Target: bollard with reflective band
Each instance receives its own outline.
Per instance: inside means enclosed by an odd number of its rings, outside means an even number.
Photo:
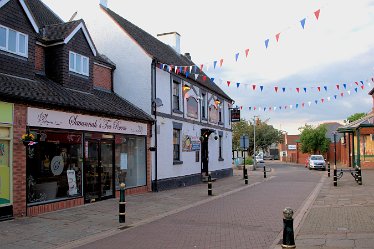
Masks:
[[[328,162],[328,177],[330,177],[330,162]]]
[[[119,223],[125,223],[126,211],[125,191],[125,185],[126,184],[122,183],[120,185],[120,192],[119,209]]]
[[[293,221],[293,217],[292,217],[294,212],[293,211],[291,208],[288,207],[283,210],[284,219],[283,220],[284,227],[283,228],[283,235],[282,248],[296,248],[294,237]]]
[[[357,181],[359,185],[362,185],[362,176],[361,167],[358,167],[358,176],[357,177],[358,181]]]
[[[211,174],[209,171],[208,180],[208,195],[211,196],[212,196],[212,181]]]
[[[333,176],[334,187],[335,186],[337,186],[337,172],[336,165],[334,165]]]
[[[268,177],[266,175],[266,169],[264,164],[263,170],[264,178]]]
[[[248,171],[245,167],[244,174],[245,184],[248,184]]]

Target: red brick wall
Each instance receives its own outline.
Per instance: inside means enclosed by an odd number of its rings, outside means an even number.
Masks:
[[[57,202],[41,205],[31,207],[27,208],[27,212],[28,216],[35,216],[44,213],[58,210],[62,209],[69,208],[76,206],[79,206],[84,204],[84,198],[82,197],[83,198],[71,199],[73,200],[68,200]]]
[[[45,68],[44,67],[45,56],[44,49],[42,46],[36,45],[35,48],[35,70],[38,71],[44,72]]]
[[[94,86],[108,90],[112,91],[112,73],[111,69],[95,64],[93,66],[93,82]]]
[[[14,112],[13,141],[13,211],[15,216],[26,216],[26,149],[20,139],[22,135],[26,133],[26,125],[27,107],[24,105],[14,104]]]

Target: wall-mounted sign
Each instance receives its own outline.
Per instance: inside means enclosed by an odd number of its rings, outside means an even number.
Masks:
[[[27,115],[27,122],[28,126],[32,126],[65,129],[80,130],[113,133],[131,134],[138,135],[147,135],[147,125],[143,123],[137,123],[128,121],[86,115],[63,112],[56,111],[43,109],[33,108],[29,107]]]
[[[297,149],[296,145],[288,145],[288,150],[296,150]]]
[[[199,137],[194,136],[184,135],[182,139],[182,150],[186,152],[191,151],[196,151],[200,150],[200,143]]]
[[[231,109],[231,122],[240,122],[240,109]]]

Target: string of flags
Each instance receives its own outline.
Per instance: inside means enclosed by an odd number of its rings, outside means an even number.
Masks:
[[[182,73],[182,72],[190,74],[199,74],[204,71],[207,72],[210,68],[216,69],[221,68],[226,60],[222,58],[221,59],[201,64],[200,66],[192,65],[173,65],[162,63],[159,64],[160,69],[166,70],[170,72],[172,71]],[[250,54],[250,48],[246,48],[241,52],[236,52],[233,57],[236,63],[239,59],[243,58],[247,59]],[[303,30],[306,28],[308,18],[311,16],[307,16],[299,21],[300,28]],[[272,39],[267,37],[264,41],[265,50],[267,50],[271,44]],[[274,44],[278,44],[283,32],[279,32],[274,36],[275,40]],[[314,17],[318,22],[320,15],[321,9],[319,9],[313,12]]]
[[[300,109],[308,107],[312,107],[314,105],[322,104],[343,98],[351,95],[354,93],[358,94],[357,93],[361,90],[361,91],[365,88],[359,87],[355,87],[353,91],[349,90],[340,92],[340,93],[330,96],[323,98],[306,101],[303,101],[295,104],[279,105],[269,106],[265,107],[257,106],[249,106],[248,109],[250,111],[264,111],[262,112],[270,111],[268,112],[277,111],[283,111],[295,109]],[[372,82],[374,82],[374,78],[371,78]],[[243,106],[238,107],[242,110]]]

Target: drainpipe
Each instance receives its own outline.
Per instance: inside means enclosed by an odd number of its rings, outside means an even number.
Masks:
[[[154,120],[155,118],[154,126],[155,138],[154,136],[155,142],[154,141],[155,152],[154,150],[155,156],[155,177],[154,182],[152,187],[152,191],[157,192],[158,192],[158,166],[158,162],[157,157],[158,153],[157,134],[157,110],[156,104],[154,101],[157,95],[156,94],[156,61],[154,58],[152,61],[151,70],[152,98],[152,109],[154,113]]]

